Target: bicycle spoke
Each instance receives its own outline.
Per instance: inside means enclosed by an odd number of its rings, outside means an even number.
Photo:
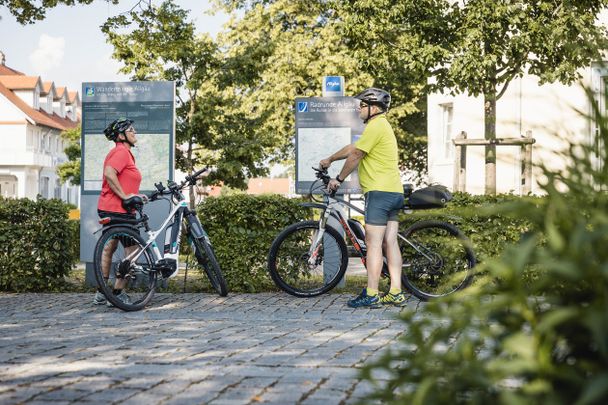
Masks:
[[[449,294],[466,286],[471,276],[471,269],[475,263],[473,254],[469,248],[465,238],[461,236],[455,228],[448,224],[436,222],[430,222],[421,224],[413,229],[407,237],[409,244],[399,238],[404,263],[403,268],[404,282],[418,298],[426,299]]]

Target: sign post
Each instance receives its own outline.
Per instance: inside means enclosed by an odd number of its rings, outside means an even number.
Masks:
[[[86,283],[94,286],[96,282],[93,271],[94,249],[99,235],[93,233],[101,227],[98,223],[97,204],[103,181],[103,163],[108,152],[114,147],[114,143],[105,138],[103,131],[110,122],[120,118],[132,119],[137,132],[137,144],[131,150],[135,158],[136,164],[142,175],[140,192],[152,191],[156,182],[174,180],[175,110],[175,82],[96,82],[82,84],[82,113],[81,206],[80,241],[80,258],[86,265]],[[145,210],[151,218],[151,227],[160,227],[160,217],[167,212],[168,206],[160,204],[147,204]]]

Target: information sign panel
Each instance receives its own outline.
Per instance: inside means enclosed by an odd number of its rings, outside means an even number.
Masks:
[[[308,194],[312,183],[316,180],[315,173],[311,167],[318,167],[319,161],[326,158],[346,145],[359,139],[365,126],[359,117],[357,109],[358,101],[351,97],[304,97],[295,99],[296,120],[296,193],[303,194]],[[356,171],[347,177],[337,193],[344,194],[357,194],[361,193]],[[333,178],[338,174],[345,161],[335,161],[329,169],[329,173]]]

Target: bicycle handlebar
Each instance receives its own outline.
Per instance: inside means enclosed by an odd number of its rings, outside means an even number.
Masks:
[[[327,168],[318,168],[312,167],[312,168],[315,172],[316,177],[322,181],[325,186],[324,191],[324,193],[328,194],[329,196],[333,198],[338,190],[328,190],[327,187],[331,179],[331,177],[329,176]]]
[[[168,189],[163,186],[162,182],[156,183],[153,185],[158,189],[147,196],[150,201],[154,201],[161,196],[166,195],[179,195],[183,189],[187,186],[196,184],[196,182],[201,174],[202,174],[208,170],[208,167],[206,167],[190,175],[186,176],[185,180],[179,184],[172,181],[168,181],[167,185]]]

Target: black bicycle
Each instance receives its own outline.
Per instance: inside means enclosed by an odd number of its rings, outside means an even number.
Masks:
[[[148,196],[149,202],[160,199],[171,200],[173,208],[160,227],[155,231],[150,230],[147,215],[143,213],[144,200],[138,196],[127,199],[124,204],[128,211],[134,210],[139,214],[137,219],[112,225],[111,218],[101,218],[99,222],[110,226],[102,229],[103,233],[96,244],[94,258],[94,269],[96,280],[100,289],[111,304],[125,311],[133,311],[143,309],[153,297],[159,278],[165,279],[177,276],[180,238],[182,231],[182,224],[186,225],[186,233],[191,244],[195,257],[209,279],[212,286],[220,296],[226,296],[228,292],[227,285],[207,234],[201,224],[195,211],[189,209],[182,192],[185,187],[196,184],[197,179],[207,169],[203,169],[189,176],[180,184],[169,181],[166,188],[161,182],[155,184],[157,190]],[[165,243],[162,254],[156,243],[157,235],[166,230]],[[116,283],[120,284],[122,291],[128,299],[121,299],[113,293]],[[147,235],[147,239],[142,238],[140,231],[143,227]]]
[[[321,210],[320,219],[299,222],[286,227],[275,239],[270,249],[268,260],[268,270],[275,284],[287,293],[300,297],[313,297],[330,291],[341,281],[347,269],[349,256],[344,236],[335,228],[327,224],[329,218],[333,217],[338,221],[364,265],[366,264],[365,232],[362,224],[353,219],[345,219],[339,207],[348,207],[362,214],[363,210],[327,191],[330,178],[326,170],[314,169],[318,180],[311,187],[311,196],[316,192],[322,192],[322,203],[303,203],[304,206]],[[472,269],[477,262],[470,242],[456,226],[446,222],[434,220],[423,220],[406,227],[400,224],[398,238],[403,261],[402,274],[402,285],[419,299],[426,300],[447,295],[466,287],[472,281]],[[389,276],[386,260],[381,274],[385,277]]]

